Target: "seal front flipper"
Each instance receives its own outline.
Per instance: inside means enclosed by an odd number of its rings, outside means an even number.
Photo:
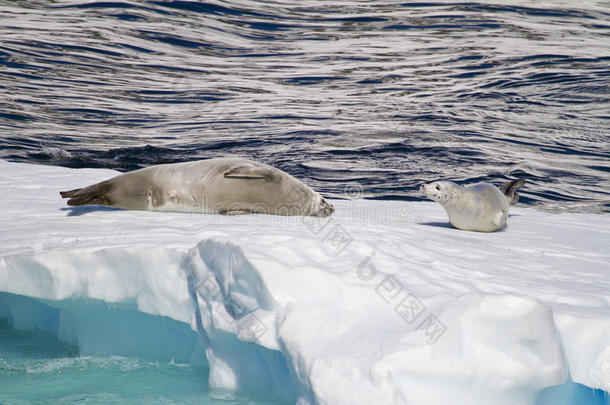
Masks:
[[[112,187],[109,181],[104,181],[87,187],[83,188],[66,191],[61,191],[60,194],[63,198],[70,198],[67,203],[69,206],[90,205],[104,205],[109,206],[112,204],[106,195]]]
[[[522,178],[521,178],[508,182],[507,182],[499,188],[505,195],[510,205],[515,205],[519,199],[519,195],[516,191],[522,187],[525,184],[526,180]]]
[[[227,210],[222,210],[218,211],[219,214],[224,215],[230,216],[231,215],[239,215],[250,214],[253,212],[249,210],[233,209],[225,209]]]
[[[270,182],[279,182],[279,176],[272,169],[264,167],[259,167],[252,165],[245,165],[232,168],[228,171],[224,173],[224,177],[234,179],[256,180],[260,180]]]

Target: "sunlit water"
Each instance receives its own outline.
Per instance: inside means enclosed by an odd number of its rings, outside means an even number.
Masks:
[[[520,202],[547,209],[592,212],[610,212],[610,4],[606,1],[518,1],[454,2],[348,1],[241,1],[217,2],[162,1],[115,2],[34,0],[0,2],[0,158],[73,167],[104,167],[129,170],[153,164],[225,156],[243,156],[275,165],[301,179],[327,196],[411,200],[423,199],[416,190],[421,182],[443,178],[463,182],[488,181],[498,184],[514,176],[528,179]],[[34,332],[18,332],[3,324],[0,330],[0,402],[147,403],[270,403],[247,394],[209,390],[206,369],[123,357],[79,357],[77,350]]]
[[[423,199],[416,189],[421,182],[442,178],[460,181],[490,181],[498,184],[517,175],[528,179],[521,202],[553,209],[595,212],[610,211],[610,3],[603,1],[402,2],[398,1],[241,1],[219,2],[161,1],[118,2],[6,1],[0,8],[0,132],[0,158],[77,167],[107,167],[128,170],[151,164],[235,155],[271,163],[298,177],[329,197],[342,197],[362,187],[364,198]]]

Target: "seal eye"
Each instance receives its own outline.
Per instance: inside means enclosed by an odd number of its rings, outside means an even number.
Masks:
[[[440,191],[440,189],[438,185],[435,186],[435,187],[437,191]]]

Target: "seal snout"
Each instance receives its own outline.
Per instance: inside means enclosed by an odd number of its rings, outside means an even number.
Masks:
[[[429,196],[431,191],[432,183],[422,183],[419,188],[419,191],[427,196]]]
[[[330,203],[323,199],[323,203],[325,216],[327,216],[333,214],[335,210],[334,206]]]
[[[435,201],[440,201],[444,200],[447,194],[447,184],[444,182],[440,182],[436,181],[431,183],[422,183],[419,189],[425,196]]]
[[[315,215],[318,216],[328,216],[334,213],[335,209],[334,206],[323,198],[321,198],[319,202],[318,208]]]

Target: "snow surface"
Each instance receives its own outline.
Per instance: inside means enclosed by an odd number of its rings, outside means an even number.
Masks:
[[[122,350],[153,355],[157,351],[178,362],[208,362],[211,386],[272,391],[298,404],[534,404],[541,389],[570,380],[610,392],[610,216],[594,214],[552,213],[513,206],[506,230],[490,234],[460,231],[448,226],[445,212],[439,204],[358,200],[333,202],[337,212],[329,218],[280,217],[261,215],[230,216],[128,211],[97,207],[67,207],[57,192],[88,185],[117,174],[112,170],[59,168],[0,161],[0,318],[7,318],[18,328],[52,329],[59,338],[79,346],[81,354],[109,354]],[[149,329],[150,315],[157,315],[158,325]]]

